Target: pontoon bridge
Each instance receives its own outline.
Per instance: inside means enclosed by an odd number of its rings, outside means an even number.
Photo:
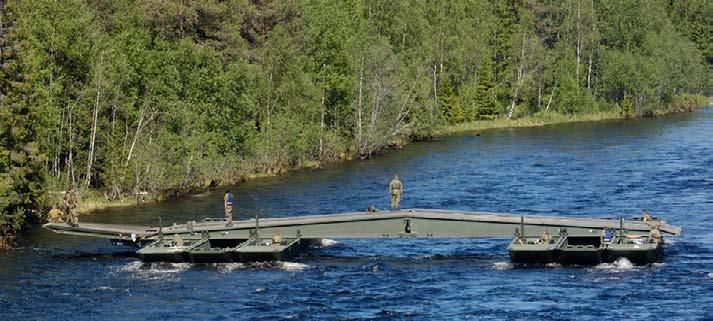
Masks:
[[[201,262],[244,261],[280,259],[285,259],[308,250],[310,245],[324,238],[337,239],[407,237],[451,237],[455,238],[474,237],[538,236],[546,229],[552,233],[565,233],[570,236],[587,237],[599,236],[604,228],[615,230],[622,235],[648,236],[654,225],[664,237],[680,235],[681,229],[662,220],[647,222],[614,218],[591,218],[572,216],[555,216],[527,215],[428,209],[408,209],[387,212],[363,212],[271,218],[256,218],[239,221],[228,227],[222,219],[208,219],[164,226],[140,226],[88,223],[71,226],[64,223],[47,223],[44,228],[58,233],[109,239],[116,243],[131,243],[141,248],[137,252],[141,258],[147,261],[178,261]],[[281,240],[273,242],[274,235],[279,235]]]

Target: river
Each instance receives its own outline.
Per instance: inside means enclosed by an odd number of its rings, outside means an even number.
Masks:
[[[184,264],[143,264],[130,252],[103,240],[57,235],[37,228],[29,232],[18,250],[0,253],[0,320],[401,320],[664,320],[713,320],[713,107],[696,112],[649,119],[560,124],[545,127],[491,130],[478,135],[464,134],[413,144],[366,161],[345,162],[323,170],[307,170],[248,182],[234,187],[238,216],[274,217],[362,210],[369,206],[388,207],[387,185],[393,173],[399,173],[405,186],[403,207],[435,208],[578,216],[636,216],[642,208],[683,228],[682,237],[668,238],[665,262],[642,267],[608,264],[592,267],[535,266],[511,267],[506,250],[508,239],[422,239],[330,240],[294,262],[249,265],[235,264],[196,265]],[[166,223],[222,216],[222,190],[156,204],[99,211],[80,217],[84,221],[156,225],[160,215]]]

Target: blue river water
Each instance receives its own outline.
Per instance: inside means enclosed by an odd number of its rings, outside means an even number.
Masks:
[[[236,196],[238,214],[271,217],[363,210],[369,205],[388,207],[387,185],[393,173],[400,173],[405,187],[403,207],[436,208],[597,217],[637,216],[641,207],[683,229],[681,237],[668,238],[664,262],[640,267],[623,264],[605,264],[594,267],[533,266],[519,267],[510,265],[506,249],[508,239],[424,239],[326,240],[303,258],[271,264],[222,264],[206,265],[141,263],[128,248],[114,247],[105,240],[58,235],[38,229],[29,232],[19,249],[0,254],[0,320],[478,320],[713,320],[713,108],[653,119],[564,124],[535,128],[489,130],[478,136],[468,133],[410,145],[370,160],[342,163],[323,170],[300,171],[281,176],[251,181],[232,188]],[[157,225],[158,215],[167,223],[222,216],[222,190],[166,202],[100,211],[80,217],[84,221]]]

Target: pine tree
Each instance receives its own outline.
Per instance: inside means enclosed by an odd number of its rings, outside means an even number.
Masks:
[[[3,5],[0,9],[0,127],[2,131],[0,138],[0,247],[7,247],[7,238],[21,229],[30,214],[39,207],[43,192],[42,158],[39,149],[34,128],[37,124],[37,119],[28,106],[28,85],[22,72],[19,52],[20,48],[16,40],[16,31],[12,11]]]
[[[458,123],[463,123],[466,119],[466,114],[459,98],[456,94],[448,77],[442,77],[438,87],[438,92],[441,102],[443,113],[448,121],[448,122],[453,124]]]
[[[484,56],[478,69],[478,76],[476,82],[475,105],[475,114],[478,119],[493,119],[497,117],[498,109],[498,103],[496,99],[495,85],[493,73],[493,68],[490,57]]]

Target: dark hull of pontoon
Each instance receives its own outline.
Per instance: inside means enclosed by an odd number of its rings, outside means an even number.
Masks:
[[[655,249],[609,249],[607,252],[607,262],[613,262],[621,258],[625,258],[634,264],[639,265],[645,265],[651,263],[660,262],[663,258],[664,255],[662,246],[659,246]]]
[[[545,264],[557,262],[557,258],[555,250],[515,250],[511,249],[509,252],[510,258],[512,263],[519,264]]]

